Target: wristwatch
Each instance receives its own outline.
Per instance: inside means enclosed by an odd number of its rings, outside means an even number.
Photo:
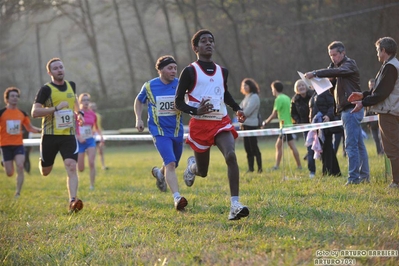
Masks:
[[[313,71],[312,74],[315,78],[316,76],[317,78],[316,71]]]

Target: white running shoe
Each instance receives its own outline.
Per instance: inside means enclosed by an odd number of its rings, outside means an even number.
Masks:
[[[195,180],[195,174],[191,172],[191,164],[192,166],[195,162],[196,164],[195,158],[194,156],[190,156],[187,160],[187,167],[185,171],[184,170],[184,175],[183,175],[185,183],[188,187],[191,187],[193,184]]]
[[[164,175],[162,173],[160,169],[156,167],[153,167],[151,172],[154,178],[155,177],[157,179],[156,184],[158,188],[161,192],[166,192],[167,190],[167,186]]]
[[[249,211],[248,207],[243,205],[239,202],[234,202],[231,207],[231,209],[228,218],[230,220],[238,220],[249,215]]]
[[[178,211],[183,211],[186,206],[187,206],[188,202],[185,197],[180,197],[174,200],[176,201],[174,201],[175,209]]]

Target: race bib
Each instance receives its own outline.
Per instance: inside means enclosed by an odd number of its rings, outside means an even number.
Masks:
[[[86,125],[84,126],[79,127],[80,136],[84,138],[85,139],[87,139],[93,137],[92,129],[91,126]]]
[[[156,105],[157,115],[160,116],[171,116],[176,115],[175,105],[174,104],[175,96],[171,95],[169,96],[157,96],[156,99]]]
[[[221,106],[222,98],[214,98],[207,96],[202,97],[206,100],[209,99],[211,99],[208,102],[213,105],[213,109],[215,112],[219,112],[221,108]]]
[[[221,107],[222,99],[220,98],[213,98],[208,96],[204,96],[203,99],[210,99],[208,102],[213,105],[213,111],[210,113],[199,116],[196,116],[197,119],[204,120],[222,120],[222,119],[224,116],[223,111],[222,113]]]
[[[16,135],[21,134],[21,121],[19,120],[7,120],[6,123],[6,130],[8,134],[12,135]]]
[[[68,109],[64,110],[61,110],[54,112],[54,115],[56,119],[56,127],[57,129],[61,129],[70,128],[74,126],[73,123],[74,123],[73,114],[72,110]]]

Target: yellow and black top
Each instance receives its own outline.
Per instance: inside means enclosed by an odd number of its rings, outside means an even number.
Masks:
[[[49,115],[42,118],[42,131],[44,135],[75,135],[75,125],[76,125],[74,112],[74,108],[76,99],[75,88],[75,83],[71,82],[65,81],[63,85],[57,85],[53,83],[47,83],[41,88],[36,96],[35,103],[41,103],[45,107],[52,107],[56,106],[63,101],[67,101],[69,108],[65,108],[57,111]]]

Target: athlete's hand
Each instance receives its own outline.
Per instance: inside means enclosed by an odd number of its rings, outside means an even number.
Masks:
[[[80,113],[78,113],[77,116],[77,118],[79,126],[83,126],[85,121],[83,115]]]
[[[201,115],[206,114],[213,112],[213,104],[210,103],[210,99],[202,99],[199,106],[198,105],[197,111],[197,115]]]
[[[58,110],[60,110],[64,108],[69,108],[69,106],[68,102],[64,101],[61,102],[56,106]]]
[[[139,132],[143,132],[144,130],[144,124],[142,120],[137,120],[136,123],[136,127]]]
[[[246,118],[243,111],[242,110],[238,110],[236,113],[236,114],[238,121],[238,122],[243,123],[246,119]]]

